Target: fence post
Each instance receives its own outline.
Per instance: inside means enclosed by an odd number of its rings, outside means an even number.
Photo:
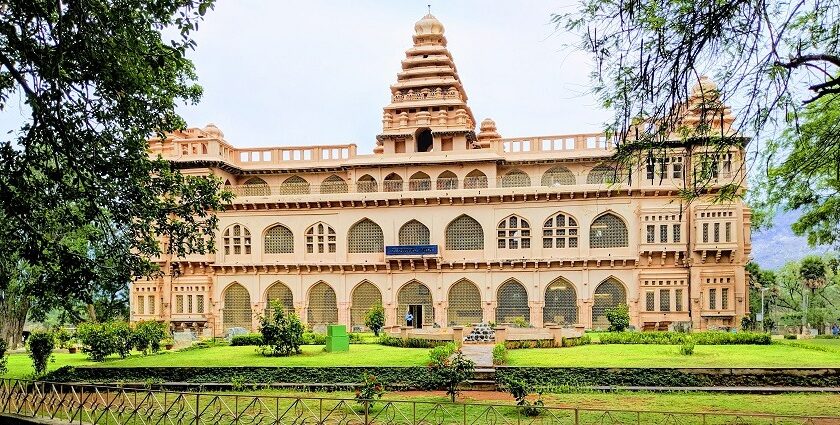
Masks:
[[[580,409],[576,408],[574,410],[575,417],[574,422],[575,425],[579,425],[579,410]]]
[[[199,407],[200,405],[199,400],[200,394],[196,393],[195,408],[195,425],[199,425],[200,421],[199,420]]]
[[[367,425],[370,423],[369,420],[369,400],[365,400],[364,403],[364,416],[365,414],[364,420],[364,424]]]

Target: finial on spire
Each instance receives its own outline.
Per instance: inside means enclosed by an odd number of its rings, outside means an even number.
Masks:
[[[429,3],[427,6],[428,10],[428,13],[431,14],[431,6]]]

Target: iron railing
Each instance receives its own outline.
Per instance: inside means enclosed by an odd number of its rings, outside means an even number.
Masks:
[[[675,412],[540,406],[528,411],[511,404],[450,403],[430,401],[403,401],[385,400],[357,402],[353,399],[268,395],[233,394],[165,391],[98,385],[85,385],[3,379],[0,391],[0,413],[74,424],[174,424],[217,425],[240,424],[256,425],[281,424],[353,425],[384,424],[424,425],[543,424],[688,424],[694,425],[737,424],[840,424],[840,417],[761,414],[743,414],[716,412]]]

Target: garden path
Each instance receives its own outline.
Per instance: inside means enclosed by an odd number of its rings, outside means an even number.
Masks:
[[[490,344],[464,344],[461,349],[463,355],[474,362],[477,368],[493,368],[493,360],[492,353],[494,345]]]

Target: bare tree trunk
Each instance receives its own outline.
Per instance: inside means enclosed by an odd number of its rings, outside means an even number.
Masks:
[[[28,300],[20,300],[15,297],[8,297],[0,303],[0,338],[2,338],[7,342],[9,349],[17,348],[21,342],[23,329],[30,306]]]
[[[97,322],[97,318],[95,308],[93,304],[88,302],[87,306],[88,316],[88,321],[91,322]]]

